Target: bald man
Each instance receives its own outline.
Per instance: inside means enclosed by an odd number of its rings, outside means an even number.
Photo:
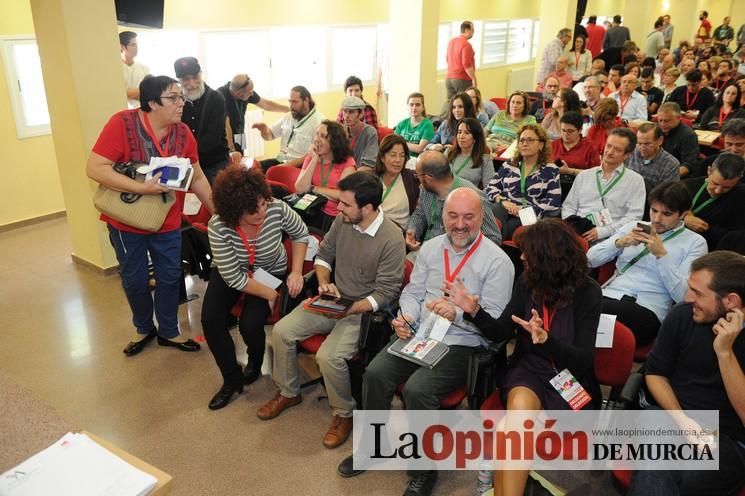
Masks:
[[[573,84],[574,84],[571,72],[567,70],[568,65],[568,61],[567,57],[563,55],[556,59],[555,70],[548,75],[553,76],[559,80],[561,88],[572,88]]]
[[[466,383],[470,356],[480,347],[488,346],[480,331],[463,317],[463,311],[445,299],[442,287],[446,281],[461,280],[470,294],[479,296],[479,303],[485,311],[495,318],[501,315],[510,298],[514,276],[514,268],[508,256],[495,244],[482,234],[482,222],[485,214],[480,194],[470,188],[460,187],[447,194],[442,215],[445,233],[428,240],[422,245],[408,285],[403,289],[400,299],[400,316],[392,321],[395,334],[390,342],[415,340],[415,331],[432,312],[451,322],[441,340],[450,350],[432,369],[382,351],[372,361],[364,373],[362,409],[387,410],[398,385],[404,383],[403,397],[407,410],[435,410],[439,408],[440,399]],[[410,479],[406,494],[430,494],[437,477],[437,471],[409,471]],[[338,475],[349,477],[360,474],[363,470],[355,470],[350,456],[339,465]],[[416,487],[428,489],[425,491],[409,492]]]
[[[266,111],[282,113],[289,113],[289,107],[260,97],[254,90],[254,83],[247,74],[240,74],[233,77],[231,81],[216,89],[224,96],[226,107],[226,135],[231,152],[237,151],[242,153],[245,142],[245,114],[249,103],[257,106]]]

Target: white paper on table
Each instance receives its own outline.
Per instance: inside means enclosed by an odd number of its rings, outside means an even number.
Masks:
[[[319,243],[318,239],[314,236],[308,235],[308,244],[306,253],[305,257],[305,261],[312,261],[318,252],[319,248]]]
[[[199,211],[201,207],[201,202],[198,198],[194,193],[186,193],[184,201],[183,212],[186,215],[196,215]]]
[[[136,468],[92,440],[84,434],[68,433],[58,441],[0,476],[0,496],[31,496],[43,494],[90,496],[106,494],[108,496],[127,496],[148,494],[157,483],[157,478]]]
[[[617,316],[613,315],[601,313],[596,336],[596,348],[612,348],[613,345],[614,329]]]
[[[265,270],[263,268],[259,268],[253,272],[253,279],[258,282],[273,289],[275,289],[281,285],[282,281],[269,273]]]
[[[519,217],[523,226],[528,226],[537,223],[537,217],[534,210],[532,206],[528,206],[519,210]]]

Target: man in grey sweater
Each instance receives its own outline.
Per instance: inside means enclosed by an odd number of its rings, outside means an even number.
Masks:
[[[352,429],[352,412],[355,407],[347,363],[358,351],[361,314],[383,308],[399,295],[404,275],[405,246],[400,228],[384,216],[383,211],[378,208],[382,200],[382,184],[376,176],[363,172],[356,172],[339,182],[339,215],[322,241],[314,263],[319,285],[319,294],[339,296],[355,301],[343,317],[337,318],[305,310],[301,305],[275,324],[272,334],[273,358],[273,379],[279,390],[273,398],[258,410],[257,415],[262,421],[274,418],[286,409],[301,403],[300,386],[298,378],[297,343],[315,334],[327,334],[326,339],[316,354],[316,359],[323,376],[333,414],[332,422],[323,440],[324,447],[334,448],[344,443]]]

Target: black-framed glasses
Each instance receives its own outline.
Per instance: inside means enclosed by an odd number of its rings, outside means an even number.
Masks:
[[[161,99],[165,99],[169,100],[173,103],[176,104],[180,100],[181,102],[185,102],[185,97],[182,95],[165,95],[160,97]]]

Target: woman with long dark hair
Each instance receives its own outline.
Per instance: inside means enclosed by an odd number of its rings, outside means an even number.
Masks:
[[[573,81],[576,82],[584,76],[589,76],[592,66],[592,54],[586,47],[586,37],[582,35],[576,35],[573,46],[575,48],[567,55],[568,63],[568,69],[572,76]]]
[[[313,144],[302,166],[302,171],[295,182],[295,188],[298,193],[304,193],[309,192],[322,195],[328,199],[321,211],[330,218],[335,218],[338,213],[337,207],[339,196],[337,185],[340,180],[356,171],[355,162],[348,143],[347,135],[342,125],[334,121],[323,120],[316,131]]]
[[[447,157],[454,175],[469,181],[481,189],[491,180],[495,173],[492,159],[488,153],[483,129],[479,121],[475,118],[467,117],[458,122],[454,147],[449,150]]]
[[[517,242],[525,268],[516,285],[509,303],[499,318],[495,319],[479,306],[477,296],[468,294],[462,281],[445,282],[446,299],[462,309],[464,318],[474,323],[490,341],[499,342],[516,337],[515,349],[500,392],[508,410],[566,410],[571,408],[569,404],[551,384],[552,379],[568,371],[592,398],[583,408],[598,407],[602,399],[598,384],[594,376],[593,361],[596,333],[601,311],[602,294],[600,286],[588,274],[587,258],[577,236],[569,226],[559,219],[546,219],[525,228],[517,237]],[[528,477],[528,470],[495,471],[494,485],[496,494],[522,494]]]
[[[581,102],[578,95],[574,90],[567,88],[562,88],[554,99],[552,105],[550,113],[544,117],[541,126],[546,130],[549,140],[553,141],[561,137],[560,120],[566,112],[574,111],[581,112]]]
[[[706,110],[702,116],[700,122],[700,129],[716,131],[720,130],[725,121],[732,118],[741,118],[745,117],[745,109],[742,109],[740,104],[741,98],[741,92],[740,87],[733,82],[726,85],[719,94],[715,105]]]
[[[455,138],[457,122],[467,117],[472,118],[476,118],[475,108],[472,100],[470,96],[464,92],[457,93],[451,98],[446,118],[442,122],[435,133],[435,136],[424,149],[430,150],[447,152],[452,145]]]

